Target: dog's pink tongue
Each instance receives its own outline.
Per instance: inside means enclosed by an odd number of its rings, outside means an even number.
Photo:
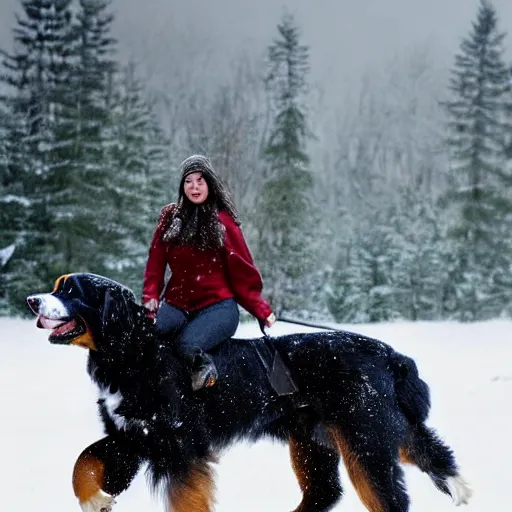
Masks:
[[[76,327],[77,323],[74,319],[67,322],[60,320],[51,319],[41,316],[38,321],[38,327],[45,329],[52,329],[52,335],[61,335],[66,333],[70,331]]]
[[[77,326],[76,320],[72,320],[59,326],[53,329],[52,334],[53,335],[60,335],[72,330],[73,329]]]
[[[48,329],[53,329],[62,325],[66,323],[61,320],[57,320],[51,319],[41,316],[39,318],[39,322],[38,322],[41,328]]]

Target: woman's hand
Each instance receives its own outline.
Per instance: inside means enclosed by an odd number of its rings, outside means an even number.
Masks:
[[[271,327],[276,321],[276,317],[274,313],[271,313],[267,318],[265,321],[265,326],[267,327]]]
[[[156,299],[151,299],[145,303],[144,302],[144,306],[150,313],[155,314],[156,314],[159,308],[159,301]]]

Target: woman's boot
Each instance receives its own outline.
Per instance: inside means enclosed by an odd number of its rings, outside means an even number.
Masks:
[[[192,355],[190,368],[192,384],[192,388],[195,392],[200,389],[213,386],[216,382],[218,378],[218,372],[211,356],[206,353],[201,349],[196,349]]]

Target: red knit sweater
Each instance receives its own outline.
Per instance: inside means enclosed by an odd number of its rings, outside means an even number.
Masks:
[[[142,298],[144,303],[153,298],[160,299],[164,284],[166,265],[170,267],[171,275],[163,297],[166,302],[185,311],[194,311],[229,298],[234,298],[241,306],[258,319],[265,320],[272,312],[271,305],[261,297],[262,285],[261,275],[255,266],[251,254],[239,227],[227,211],[219,211],[218,218],[225,228],[224,246],[217,250],[200,250],[192,246],[174,246],[161,240],[166,223],[164,219],[172,212],[174,205],[167,205],[162,210],[149,250],[149,254],[144,275]]]

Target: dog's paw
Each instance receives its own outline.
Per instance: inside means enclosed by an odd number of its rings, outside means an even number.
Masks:
[[[113,507],[115,503],[114,497],[100,490],[88,500],[80,503],[81,508],[83,512],[111,512]]]

